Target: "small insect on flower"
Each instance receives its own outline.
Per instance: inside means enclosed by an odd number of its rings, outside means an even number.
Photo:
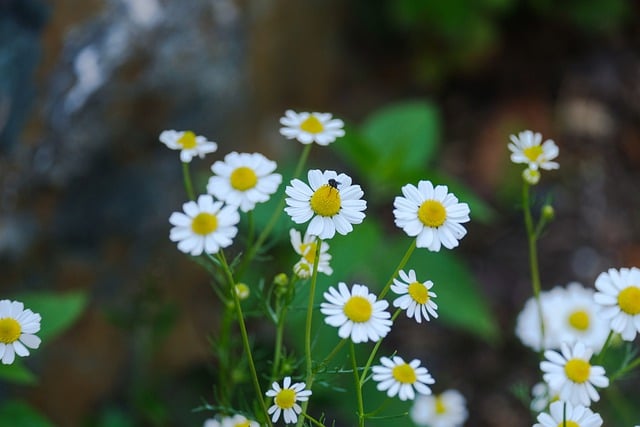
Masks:
[[[328,184],[331,188],[338,189],[338,185],[339,185],[342,183],[332,178],[328,180]]]

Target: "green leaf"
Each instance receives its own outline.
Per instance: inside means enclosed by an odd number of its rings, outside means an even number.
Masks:
[[[15,400],[11,400],[6,402],[0,406],[0,427],[53,427],[53,424],[46,419],[27,403]]]
[[[41,315],[41,330],[36,334],[42,339],[43,343],[50,341],[70,327],[82,313],[86,305],[87,301],[86,294],[79,292],[71,292],[64,294],[52,292],[33,292],[16,296],[16,300],[23,302],[25,307]]]
[[[36,376],[28,369],[24,365],[20,357],[16,357],[13,364],[9,365],[0,364],[0,380],[22,385],[34,385],[37,381]]]

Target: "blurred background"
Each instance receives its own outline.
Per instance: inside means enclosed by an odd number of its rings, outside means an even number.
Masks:
[[[28,292],[48,292],[79,297],[82,308],[73,324],[23,361],[38,381],[0,381],[0,406],[6,414],[24,414],[61,426],[197,426],[212,413],[191,411],[211,399],[216,368],[207,336],[217,329],[216,303],[205,272],[170,243],[168,218],[185,200],[178,155],[158,142],[162,129],[190,129],[219,143],[218,153],[191,163],[202,192],[211,163],[233,150],[261,152],[289,170],[302,147],[280,136],[278,120],[286,110],[330,112],[346,121],[348,135],[327,149],[314,147],[309,167],[345,170],[362,184],[375,224],[360,236],[361,249],[380,242],[370,255],[386,251],[384,235],[402,238],[391,217],[391,203],[402,183],[428,176],[459,189],[473,201],[469,231],[442,277],[453,274],[463,285],[450,284],[449,315],[426,326],[404,322],[402,331],[384,343],[387,350],[422,358],[444,388],[458,388],[467,397],[470,415],[468,426],[531,426],[533,416],[514,390],[519,383],[528,389],[537,379],[537,357],[514,338],[515,317],[531,293],[522,213],[519,209],[520,169],[508,162],[508,135],[533,128],[560,146],[560,171],[545,173],[535,190],[537,207],[551,199],[557,216],[540,242],[541,275],[545,290],[574,280],[589,286],[605,268],[640,266],[640,6],[632,0],[452,0],[260,0],[0,0],[0,299]],[[366,159],[357,140],[377,125],[382,114],[398,132],[417,115],[423,137],[402,148],[423,153],[423,164],[388,162],[399,143],[391,132]],[[350,276],[324,279],[327,285],[366,277],[367,259],[352,262],[353,251],[334,256],[337,271]],[[474,328],[463,304],[456,315],[455,296],[478,299],[483,326]],[[617,391],[631,402],[617,413],[627,418],[640,397],[622,382]],[[288,219],[283,218],[273,250],[288,254]],[[269,266],[271,275],[291,268],[284,263]],[[639,420],[622,418],[619,425],[637,424]],[[0,425],[16,426],[6,415]]]

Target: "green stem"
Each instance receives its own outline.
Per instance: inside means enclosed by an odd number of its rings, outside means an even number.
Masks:
[[[260,405],[269,426],[272,426],[271,420],[268,411],[261,389],[256,368],[254,363],[245,322],[239,298],[234,288],[235,281],[232,274],[223,252],[221,250],[218,254],[218,258],[223,268],[230,290],[234,303],[237,317],[242,339],[244,351],[247,357],[253,384]]]
[[[218,391],[220,393],[222,406],[228,406],[230,403],[230,398],[233,389],[232,380],[231,355],[232,351],[230,344],[230,334],[233,317],[227,302],[223,300],[223,313],[220,336],[218,343],[217,343],[219,347],[216,350],[220,365],[220,369],[221,385]]]
[[[611,339],[615,333],[611,330],[610,329],[609,333],[601,350],[595,359],[596,364],[601,364],[604,360],[604,355],[610,344]]]
[[[306,412],[302,412],[301,415],[305,418],[307,419],[313,424],[320,427],[325,427],[325,425],[319,422],[319,421],[305,413]]]
[[[364,367],[361,378],[362,383],[361,386],[363,385],[367,378],[367,374],[379,349],[384,338],[377,341]],[[392,322],[396,320],[399,315],[402,311],[399,307],[394,313],[392,317]]]
[[[537,251],[537,243],[536,230],[534,229],[529,196],[529,185],[525,181],[523,184],[523,194],[522,192],[524,214],[525,224],[527,232],[530,269],[533,293],[536,301],[537,308],[540,324],[541,335],[540,356],[544,350],[544,342],[545,332],[543,312],[540,297],[541,287],[539,273],[539,269]]]
[[[393,279],[397,277],[398,273],[407,263],[416,247],[416,243],[417,239],[412,239],[412,242],[399,264],[394,271],[392,275],[386,284],[379,296],[378,299],[382,299],[386,294],[389,290],[392,283],[393,283]]]
[[[275,226],[283,211],[285,205],[286,193],[283,194],[269,221],[258,237],[255,243],[251,246],[250,246],[237,271],[237,277],[241,278],[245,271],[248,265],[259,251],[267,238]],[[297,178],[300,174],[306,162],[313,144],[307,144],[304,149],[296,167],[293,177]]]
[[[273,364],[271,378],[271,382],[275,381],[277,376],[279,372],[282,346],[283,340],[285,321],[287,310],[287,305],[285,305],[280,309],[279,307],[279,314],[277,328],[276,332],[275,349],[274,359]]]
[[[347,339],[342,339],[317,367],[317,368],[314,372],[314,376],[323,368],[328,364],[333,357],[339,352],[347,341]]]
[[[183,179],[184,185],[185,190],[190,200],[195,200],[195,195],[191,179],[189,167],[190,163],[186,162],[182,162]]]
[[[612,382],[619,378],[623,376],[640,365],[640,357],[638,357],[624,367],[620,369],[610,377],[610,381]]]
[[[350,350],[353,372],[356,391],[357,403],[358,407],[357,411],[358,417],[359,422],[358,423],[359,427],[364,427],[364,405],[362,391],[362,385],[361,378],[358,372],[355,350],[355,346],[352,341],[350,344]]]

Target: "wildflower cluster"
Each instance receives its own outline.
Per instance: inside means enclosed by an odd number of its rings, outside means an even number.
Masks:
[[[318,274],[333,275],[329,241],[336,235],[347,235],[365,220],[367,205],[362,188],[348,174],[332,170],[311,169],[302,175],[312,145],[327,146],[344,135],[343,122],[327,113],[297,113],[289,109],[280,120],[282,136],[305,145],[294,176],[284,189],[279,209],[258,236],[254,235],[252,212],[258,204],[266,202],[277,192],[283,180],[275,162],[258,153],[230,153],[212,164],[205,194],[195,195],[188,165],[195,156],[202,157],[217,150],[217,144],[189,131],[163,131],[159,139],[170,148],[180,150],[188,201],[168,218],[172,227],[168,236],[182,252],[198,258],[212,273],[214,289],[222,301],[222,329],[216,342],[221,384],[216,388],[218,401],[206,407],[216,412],[213,417],[205,421],[205,427],[269,425],[273,423],[331,425],[331,414],[312,416],[314,382],[319,375],[347,373],[353,377],[357,406],[358,425],[363,426],[366,419],[382,409],[365,408],[363,385],[370,380],[377,382],[377,390],[402,401],[415,401],[409,416],[416,424],[443,427],[461,426],[467,418],[465,398],[456,390],[448,390],[437,396],[432,394],[433,376],[418,358],[406,359],[394,353],[374,364],[382,340],[391,332],[395,319],[403,312],[417,323],[438,318],[434,281],[419,277],[413,269],[404,269],[414,249],[423,248],[434,252],[457,247],[467,231],[462,224],[469,221],[470,209],[444,186],[425,180],[403,186],[393,203],[394,224],[411,238],[410,248],[379,293],[375,291],[377,284],[347,283],[339,279],[323,293],[324,300],[318,305],[326,325],[337,329],[337,343],[330,353],[319,359],[313,347],[313,318],[318,307],[314,301]],[[241,281],[250,263],[261,253],[278,217],[284,211],[294,224],[304,225],[304,231],[293,228],[289,231],[290,242],[298,259],[291,268],[291,276],[281,273],[274,278],[271,286],[255,285]],[[243,308],[244,300],[258,294],[264,314],[276,326],[273,359],[267,364],[255,362]],[[287,317],[297,292],[305,288],[309,291],[304,328],[304,355],[298,358],[283,346]],[[255,406],[237,399],[235,390],[238,385],[231,373],[248,367],[255,395]],[[351,366],[327,369],[344,346],[349,348]],[[359,362],[355,345],[375,343],[364,365]],[[240,333],[242,350],[234,349],[231,330],[234,320]],[[249,233],[246,239],[238,239],[240,224],[246,220]],[[225,250],[241,246],[233,262],[228,262]],[[269,378],[270,389],[262,392],[264,378]],[[389,291],[396,295],[391,301],[384,299]],[[244,354],[238,362],[229,354]],[[270,365],[270,374],[258,369]]]
[[[614,335],[619,334],[622,340],[633,341],[640,330],[640,268],[609,269],[598,276],[595,282],[595,290],[572,281],[566,288],[556,287],[548,291],[542,291],[537,263],[536,244],[542,230],[551,216],[547,212],[552,209],[549,205],[543,208],[538,224],[534,225],[529,202],[529,185],[537,184],[540,178],[540,169],[550,170],[559,168],[558,163],[551,161],[558,156],[558,148],[552,140],[542,141],[541,134],[525,131],[516,136],[512,135],[509,147],[512,161],[529,165],[523,173],[524,182],[523,201],[526,228],[529,240],[531,272],[533,295],[525,304],[517,319],[516,334],[523,344],[538,352],[541,356],[540,368],[543,381],[532,388],[533,398],[530,409],[539,413],[535,427],[555,427],[562,425],[577,427],[598,427],[604,424],[603,417],[590,409],[592,403],[600,400],[599,389],[607,388],[614,378],[618,378],[640,363],[640,359],[632,360],[632,350],[625,358],[617,372],[608,376],[602,364],[605,351],[612,345]]]

